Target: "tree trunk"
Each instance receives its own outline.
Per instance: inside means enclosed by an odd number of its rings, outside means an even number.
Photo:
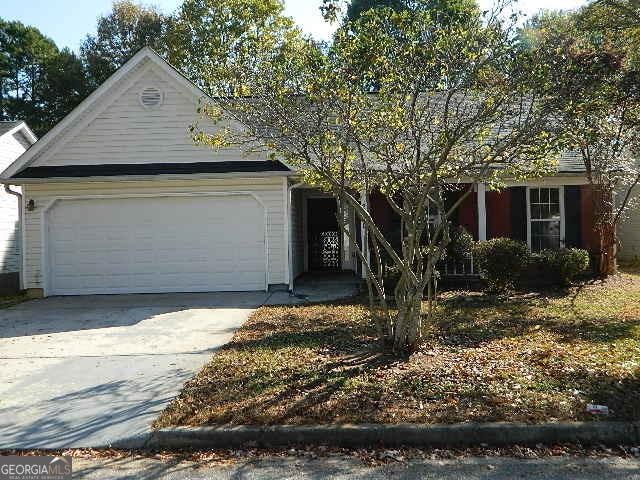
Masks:
[[[597,265],[598,275],[602,278],[606,278],[610,275],[617,273],[617,264],[616,259],[617,253],[616,242],[617,244],[616,233],[616,225],[606,224],[599,227],[599,241],[600,245]]]
[[[396,302],[398,311],[393,330],[393,350],[396,352],[407,352],[411,353],[417,350],[422,338],[422,303],[423,293],[416,288],[405,278],[401,278],[396,289]]]

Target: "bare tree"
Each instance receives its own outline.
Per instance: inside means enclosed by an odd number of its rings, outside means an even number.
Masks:
[[[616,272],[617,228],[631,209],[637,206],[637,199],[633,197],[634,189],[640,181],[640,72],[632,59],[637,52],[631,51],[628,39],[623,37],[619,43],[607,38],[608,32],[601,31],[601,25],[607,22],[604,7],[626,3],[628,8],[634,7],[628,2],[598,2],[578,13],[543,15],[536,19],[527,34],[538,55],[546,60],[546,74],[555,94],[547,97],[559,135],[564,137],[566,147],[577,152],[583,164],[587,180],[591,187],[594,224],[598,239],[596,269],[604,277]],[[616,11],[609,11],[609,22],[618,22]]]
[[[534,86],[535,57],[516,47],[512,31],[497,12],[483,16],[478,12],[443,25],[436,12],[428,9],[398,12],[378,8],[362,15],[356,28],[348,24],[340,28],[330,48],[322,48],[299,37],[263,51],[256,49],[249,65],[236,64],[233,78],[243,78],[235,87],[236,95],[215,96],[202,110],[204,116],[219,123],[217,131],[195,126],[196,140],[216,146],[233,144],[254,148],[261,146],[297,168],[306,182],[333,194],[340,207],[339,218],[344,218],[344,209],[352,209],[365,227],[365,239],[356,251],[367,275],[372,311],[380,336],[398,352],[415,350],[421,342],[424,313],[429,321],[436,293],[434,286],[437,266],[449,241],[449,220],[466,195],[471,194],[474,181],[498,187],[507,178],[523,178],[541,174],[549,168],[548,155],[552,143],[546,127],[548,122]],[[379,190],[399,217],[402,225],[401,247],[397,249],[373,220],[366,198],[372,190]],[[391,305],[387,297],[382,265],[386,261],[400,273]],[[445,204],[445,192],[456,186],[466,190],[453,206]],[[357,245],[354,233],[341,221],[343,230]],[[427,298],[427,311],[423,311],[423,299]],[[214,77],[206,82],[215,87]]]

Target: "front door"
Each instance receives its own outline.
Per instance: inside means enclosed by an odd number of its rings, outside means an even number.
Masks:
[[[315,271],[340,270],[340,255],[341,247],[339,226],[336,218],[337,208],[336,200],[332,198],[310,198],[307,204],[308,240],[309,264],[309,271]]]

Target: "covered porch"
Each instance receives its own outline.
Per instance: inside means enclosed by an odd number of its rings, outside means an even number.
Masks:
[[[577,247],[593,252],[597,245],[593,225],[593,213],[590,188],[583,177],[574,175],[544,178],[508,185],[500,191],[491,191],[483,184],[453,184],[446,194],[446,204],[453,205],[471,188],[472,192],[464,198],[450,219],[452,225],[465,228],[477,242],[505,236],[526,243],[533,253],[546,249]],[[363,232],[359,221],[351,209],[345,208],[344,218],[349,234],[342,234],[336,218],[337,208],[336,200],[330,195],[298,183],[289,193],[290,243],[290,290],[293,291],[294,282],[300,275],[312,273],[350,272],[361,279],[363,272],[354,244],[362,245]],[[401,231],[400,219],[380,192],[374,191],[362,200],[368,206],[374,220],[385,236],[399,246]],[[477,274],[471,255],[466,261],[444,261],[440,272],[446,277],[469,277]],[[439,214],[430,213],[430,221],[440,222]],[[367,255],[366,240],[364,250]]]
[[[301,184],[289,186],[288,205],[289,231],[289,267],[290,275],[289,290],[295,292],[294,285],[299,278],[305,280],[302,285],[328,278],[353,278],[360,275],[361,267],[357,257],[354,242],[361,242],[360,226],[351,208],[345,207],[343,221],[349,233],[343,233],[338,223],[338,206],[334,197],[317,189]]]

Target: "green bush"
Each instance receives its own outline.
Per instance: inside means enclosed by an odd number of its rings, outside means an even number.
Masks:
[[[536,255],[536,259],[540,266],[541,271],[548,272],[551,276],[553,282],[565,286],[570,285],[578,276],[586,273],[589,268],[589,255],[587,251],[583,249],[573,248],[564,248],[562,249],[554,249],[544,250]]]
[[[523,272],[527,268],[530,258],[530,254],[527,245],[523,242],[506,238],[497,238],[486,241],[477,242],[474,246],[473,251],[475,265],[481,275],[486,281],[490,290],[496,292],[506,292],[514,288]]]
[[[450,242],[447,247],[446,254],[448,258],[456,262],[462,262],[466,260],[472,252],[474,244],[473,236],[462,226],[458,226],[451,229],[450,236]]]

